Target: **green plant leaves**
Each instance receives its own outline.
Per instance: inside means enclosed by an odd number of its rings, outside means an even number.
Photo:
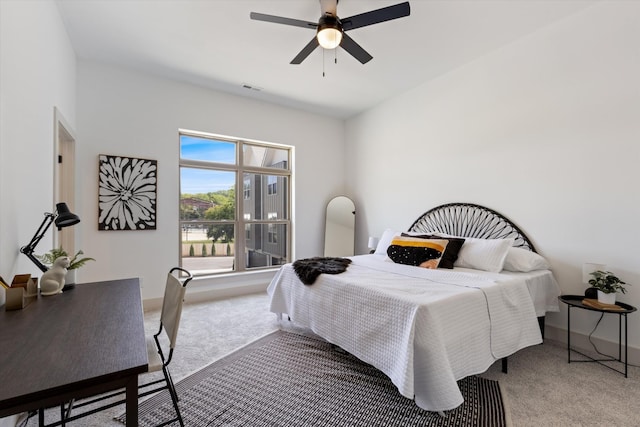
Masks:
[[[57,258],[70,255],[61,247],[58,248],[55,248],[44,254],[36,257],[45,265],[50,266],[54,263]],[[72,257],[70,257],[70,264],[67,270],[77,269],[83,266],[86,262],[91,261],[95,261],[95,258],[85,257],[80,258],[84,253],[81,249]]]

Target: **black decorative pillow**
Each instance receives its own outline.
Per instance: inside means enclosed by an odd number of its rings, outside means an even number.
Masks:
[[[387,254],[392,261],[403,264],[433,269],[437,268],[447,245],[448,241],[444,239],[427,239],[402,236],[398,236],[393,238],[387,250]]]
[[[446,239],[448,242],[444,253],[438,265],[438,268],[454,269],[454,262],[458,259],[458,255],[461,248],[465,241],[465,238],[453,237],[443,237],[434,235],[426,234],[417,235],[402,233],[402,237],[403,236],[427,239]]]

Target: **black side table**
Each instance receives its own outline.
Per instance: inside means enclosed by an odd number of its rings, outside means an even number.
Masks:
[[[567,325],[567,337],[568,363],[575,362],[595,362],[610,369],[622,374],[627,378],[628,372],[627,315],[637,310],[637,308],[624,303],[619,302],[615,303],[623,309],[619,310],[614,310],[600,309],[583,304],[582,300],[586,297],[579,295],[563,295],[557,298],[568,306]],[[618,358],[595,359],[577,350],[571,348],[571,343],[570,339],[571,327],[570,321],[572,308],[576,308],[594,311],[602,313],[618,314],[619,318],[619,325],[618,348],[619,346]],[[603,363],[605,361],[616,361],[624,364],[624,372],[608,365]],[[590,360],[571,360],[571,351],[573,351],[589,359]],[[622,320],[624,317],[624,362],[622,359]]]

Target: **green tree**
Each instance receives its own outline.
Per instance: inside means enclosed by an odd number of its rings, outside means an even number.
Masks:
[[[204,218],[210,220],[226,220],[235,221],[235,202],[228,200],[223,204],[216,206],[205,211]],[[234,236],[234,224],[217,224],[208,226],[207,231],[207,237],[212,239],[214,242],[222,239],[222,240],[227,242],[233,240]]]
[[[181,204],[180,207],[180,218],[183,220],[193,220],[200,219],[200,215],[198,211],[190,207],[184,206],[186,205]]]
[[[202,257],[206,257],[207,255],[207,251],[206,244],[203,243],[202,247],[202,251],[201,255]]]
[[[194,247],[192,243],[190,246],[189,252],[189,256],[193,257],[195,254]]]

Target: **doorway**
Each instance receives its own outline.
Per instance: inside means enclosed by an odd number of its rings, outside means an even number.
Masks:
[[[76,140],[74,132],[58,109],[54,107],[54,204],[61,202],[65,202],[71,211],[75,213],[75,144]],[[75,253],[75,231],[76,227],[66,227],[54,232],[54,247],[63,247],[70,254]]]

